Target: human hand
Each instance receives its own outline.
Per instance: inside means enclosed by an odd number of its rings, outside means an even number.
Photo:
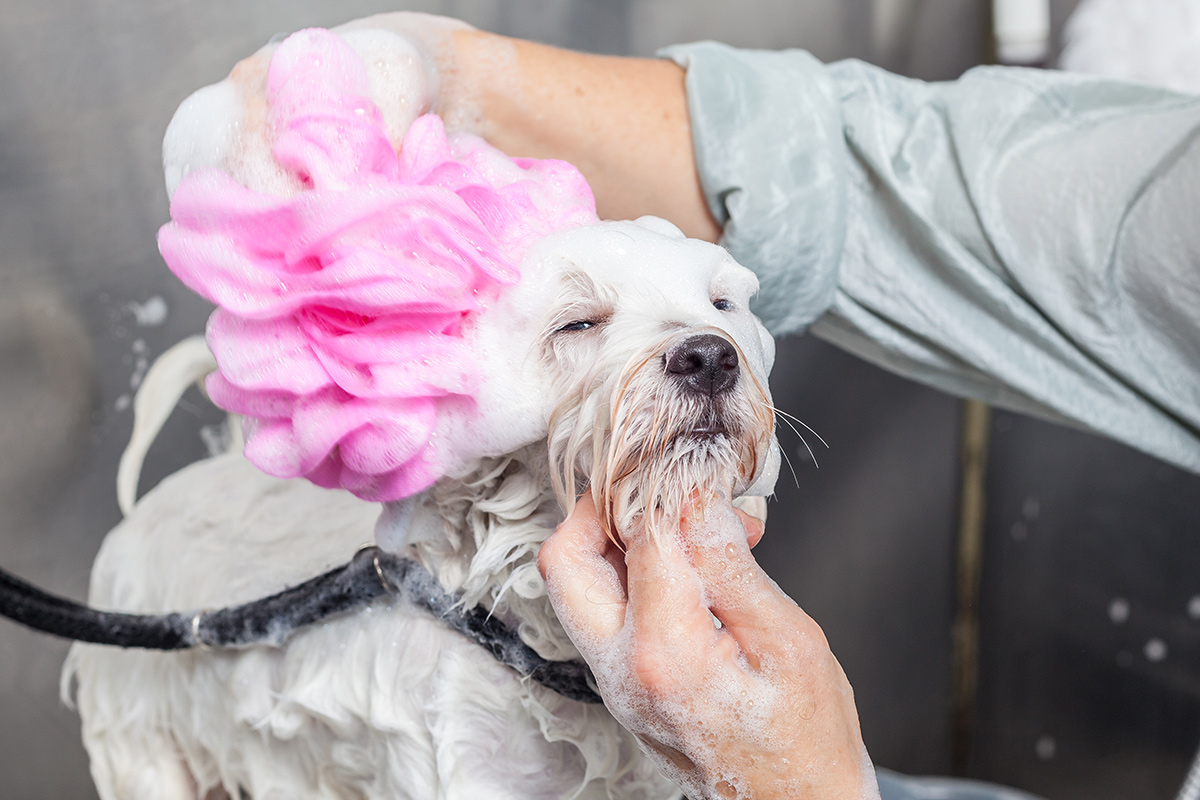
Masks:
[[[879,797],[874,772],[862,742],[852,690],[818,625],[778,588],[753,559],[749,548],[762,536],[762,524],[716,499],[688,512],[677,535],[648,535],[642,530],[622,531],[625,553],[604,533],[589,494],[542,547],[538,561],[554,608],[569,635],[591,667],[609,710],[633,733],[656,764],[692,798],[820,799],[855,800]]]
[[[487,33],[454,19],[411,12],[395,12],[356,20],[332,29],[349,40],[375,37],[369,50],[353,42],[372,74],[371,99],[382,109],[391,144],[398,149],[410,121],[429,111],[441,116],[448,130],[476,134],[510,156],[564,159],[581,170],[594,191],[599,216],[606,219],[633,219],[649,214],[669,219],[689,236],[716,241],[721,232],[704,199],[694,161],[683,69],[668,60],[614,57],[580,53]],[[167,135],[163,154],[171,192],[187,170],[202,166],[219,166],[249,188],[287,195],[289,191],[270,155],[273,142],[266,91],[266,73],[276,45],[269,44],[237,64],[226,82],[235,89],[212,104],[185,102],[177,116],[180,136]]]
[[[226,80],[199,90],[183,102],[168,127],[162,151],[169,195],[188,172],[205,166],[221,169],[250,189],[288,197],[301,188],[274,159],[273,150],[276,138],[267,88],[267,74],[280,42],[274,40],[235,66]],[[411,123],[422,114],[449,108],[444,98],[463,94],[455,89],[455,34],[475,30],[458,20],[402,11],[358,20],[334,29],[361,59],[367,78],[366,94],[379,110],[387,137],[394,150],[398,150]],[[464,118],[470,115],[456,111],[452,116]]]
[[[402,11],[374,15],[348,22],[331,29],[352,42],[358,31],[380,31],[393,34],[398,41],[389,44],[393,60],[399,63],[401,72],[407,72],[400,80],[380,86],[391,91],[374,93],[372,99],[378,104],[405,102],[412,106],[412,118],[431,111],[442,117],[447,129],[474,132],[474,124],[479,112],[475,106],[476,81],[464,75],[459,34],[470,32],[486,36],[462,20],[423,13]]]

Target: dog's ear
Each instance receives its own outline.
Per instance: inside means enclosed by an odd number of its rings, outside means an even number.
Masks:
[[[664,219],[653,216],[643,216],[634,221],[635,223],[648,230],[670,238],[683,239],[687,238],[683,232],[672,223]]]

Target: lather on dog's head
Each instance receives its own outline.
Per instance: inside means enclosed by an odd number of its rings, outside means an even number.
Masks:
[[[663,219],[646,218],[633,222],[603,222],[553,234],[536,244],[522,263],[522,281],[480,320],[474,334],[487,358],[485,385],[502,399],[495,416],[485,409],[480,424],[503,426],[505,415],[527,398],[536,405],[529,411],[547,436],[559,501],[569,509],[578,493],[590,486],[610,532],[625,529],[642,510],[653,509],[671,519],[697,490],[731,496],[770,494],[779,466],[773,433],[774,419],[766,381],[774,356],[774,342],[748,308],[758,280],[719,247],[687,238]],[[522,319],[516,336],[504,336],[512,319]]]
[[[376,84],[359,51],[384,52],[394,35],[357,32],[347,40],[314,29],[291,36],[276,50],[266,77],[266,109],[218,83],[184,104],[166,137],[165,156],[173,190],[172,221],[159,236],[164,257],[183,280],[220,306],[209,324],[209,340],[221,369],[208,386],[218,403],[249,418],[247,456],[271,475],[299,476],[385,502],[414,495],[443,477],[462,478],[486,460],[547,439],[556,492],[565,507],[590,484],[611,532],[625,528],[645,509],[672,518],[690,496],[769,494],[779,466],[767,380],[773,357],[773,341],[747,307],[758,281],[719,247],[688,239],[666,221],[600,222],[583,177],[562,162],[511,160],[475,137],[445,134],[437,117],[416,118],[398,144],[394,124],[370,101]],[[198,155],[196,130],[215,128],[271,133],[264,139],[231,140]],[[268,126],[245,123],[254,114],[267,115]]]

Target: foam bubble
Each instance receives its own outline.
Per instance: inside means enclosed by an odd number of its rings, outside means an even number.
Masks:
[[[231,81],[223,81],[200,89],[185,99],[173,116],[166,130],[163,145],[163,165],[168,197],[173,196],[180,182],[193,169],[221,167],[233,148],[235,136],[241,115],[241,99],[237,88]]]
[[[143,303],[131,302],[127,306],[134,316],[136,324],[140,327],[153,327],[163,325],[168,315],[168,307],[166,301],[160,296],[155,295]]]

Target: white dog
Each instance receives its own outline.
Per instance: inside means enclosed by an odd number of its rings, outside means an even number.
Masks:
[[[467,607],[483,606],[547,660],[580,658],[553,614],[535,564],[538,547],[588,487],[611,533],[678,514],[697,490],[729,499],[769,495],[779,466],[767,380],[774,354],[773,341],[747,307],[758,281],[719,247],[688,239],[666,221],[648,219],[597,223],[551,233],[534,244],[520,261],[520,279],[471,317],[462,334],[478,371],[474,403],[442,416],[431,438],[443,476],[428,489],[382,506],[296,479],[269,478],[233,452],[200,462],[163,481],[107,538],[94,566],[90,599],[94,606],[149,613],[222,607],[270,594],[345,561],[374,534],[379,546],[417,560]],[[397,599],[300,631],[281,647],[159,653],[77,645],[70,655],[63,682],[73,681],[94,777],[104,800],[119,798],[667,798],[680,796],[603,707],[570,700],[522,676],[428,613]],[[148,377],[145,397],[204,369],[192,349],[191,366],[171,378]],[[142,405],[142,420],[162,416],[149,398]],[[138,431],[133,451],[144,448],[147,433]]]

